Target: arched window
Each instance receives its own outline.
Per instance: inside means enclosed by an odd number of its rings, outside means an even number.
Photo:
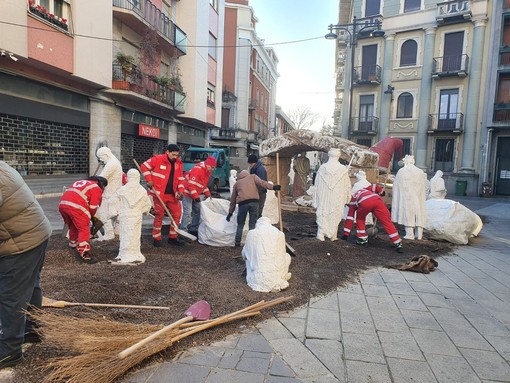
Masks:
[[[412,118],[413,114],[413,97],[410,93],[406,92],[404,92],[398,97],[397,106],[397,118]]]
[[[417,44],[415,40],[406,40],[402,45],[401,49],[400,66],[402,67],[407,66],[411,66],[416,65],[417,57]]]

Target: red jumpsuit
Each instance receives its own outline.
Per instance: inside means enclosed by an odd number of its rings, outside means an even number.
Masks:
[[[69,238],[71,247],[77,247],[80,254],[82,256],[91,249],[89,242],[90,240],[90,220],[95,214],[98,208],[101,203],[103,191],[95,181],[84,180],[74,181],[64,193],[59,204],[59,211],[62,216],[65,223],[69,228]]]
[[[198,199],[202,193],[207,197],[211,196],[210,190],[208,189],[207,185],[212,172],[207,170],[204,162],[200,162],[200,163],[194,166],[186,176],[184,185],[185,189],[184,194],[194,200]]]
[[[149,190],[149,195],[153,196],[154,211],[155,215],[154,220],[152,234],[154,240],[158,241],[162,239],[161,231],[163,219],[165,214],[164,207],[154,195],[154,191],[159,195],[164,204],[165,204],[177,225],[180,223],[182,211],[180,202],[177,193],[182,194],[184,193],[183,163],[180,159],[176,159],[174,163],[174,173],[172,183],[172,194],[166,194],[165,190],[171,175],[171,170],[172,166],[166,154],[157,155],[149,159],[140,165],[141,169],[146,182],[153,182],[153,190]],[[179,237],[173,225],[170,225],[169,238],[173,239]]]
[[[391,221],[390,213],[383,200],[378,194],[383,191],[377,184],[372,184],[366,188],[356,191],[352,196],[344,226],[344,235],[348,237],[353,226],[354,214],[356,211],[356,216],[357,238],[364,240],[368,239],[365,227],[365,221],[367,214],[372,213],[378,219],[394,244],[398,244],[402,241],[399,236],[398,231]]]

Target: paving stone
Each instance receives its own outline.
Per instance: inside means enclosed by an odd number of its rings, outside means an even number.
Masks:
[[[212,370],[207,378],[206,383],[220,383],[231,382],[254,383],[263,383],[265,378],[264,374],[259,374],[248,372],[226,369],[221,369],[217,368]],[[182,382],[191,383],[196,383],[191,381],[180,381]]]
[[[453,307],[455,307],[458,311],[464,315],[480,315],[482,316],[487,315],[487,308],[482,306],[482,305],[475,301],[471,298],[467,299],[452,299],[448,301]]]
[[[235,349],[226,349],[219,363],[218,362],[218,367],[223,368],[229,368],[234,369],[240,360],[243,353],[243,350]]]
[[[269,370],[270,358],[265,358],[245,357],[244,353],[236,367],[236,370],[243,371],[266,374]]]
[[[442,294],[428,293],[417,292],[418,296],[427,307],[440,307],[449,308],[452,306],[451,305],[446,298]]]
[[[12,383],[14,380],[14,370],[10,368],[8,368],[0,370],[0,383]]]
[[[393,379],[393,383],[433,383],[437,381],[429,365],[424,361],[418,361],[402,359],[387,358],[387,362]]]
[[[329,374],[330,375],[325,375],[313,377],[306,377],[301,380],[305,383],[339,383],[339,380],[334,377],[333,375]]]
[[[163,363],[146,382],[149,383],[200,383],[205,382],[210,372],[210,369],[202,366],[194,366],[178,363]]]
[[[416,292],[414,291],[409,283],[387,283],[386,286],[392,295],[405,295],[416,296]]]
[[[450,325],[443,324],[442,327],[445,333],[447,334],[457,347],[473,348],[483,350],[494,351],[491,345],[480,335],[476,329],[469,325],[460,326],[456,324]]]
[[[380,363],[384,363],[384,358],[382,349],[378,337],[374,334],[363,334],[343,333],[343,339],[345,359],[362,361]]]
[[[347,373],[348,379],[346,380],[350,383],[391,383],[391,381],[388,370],[387,366],[383,364],[356,361],[346,360],[347,369]]]
[[[404,295],[392,295],[398,308],[402,310],[428,311],[427,307],[423,304],[421,300],[418,296]]]
[[[271,359],[272,355],[272,353],[259,352],[249,351],[244,351],[242,355],[243,358],[254,358]]]
[[[273,355],[270,368],[269,373],[272,376],[287,377],[295,377],[295,373],[287,366],[279,356],[275,355]]]
[[[427,280],[425,281],[409,281],[410,286],[412,287],[415,292],[431,293],[435,293],[435,294],[439,293],[439,290],[431,283]]]
[[[404,331],[395,333],[393,332],[389,332],[379,331],[378,334],[382,347],[385,356],[395,358],[415,360],[420,361],[424,361],[424,358],[415,340],[409,331]]]
[[[306,339],[305,345],[326,367],[338,380],[344,382],[346,378],[345,373],[346,375],[343,359],[343,350],[342,343],[336,340],[314,339]]]
[[[455,346],[445,333],[441,331],[426,330],[420,329],[411,329],[411,333],[412,333],[418,345],[423,353],[437,354],[444,355],[456,356],[460,356],[459,352]]]
[[[426,275],[429,281],[437,287],[443,286],[446,287],[457,287],[446,275],[439,270],[435,270],[435,271],[431,273]]]
[[[375,326],[377,330],[395,332],[407,329],[407,326],[400,312],[392,298],[371,297],[367,297],[368,304]]]
[[[356,281],[350,283],[346,286],[339,286],[337,289],[338,292],[343,292],[355,294],[363,294],[363,291],[359,279],[354,280]]]
[[[467,320],[484,336],[488,335],[506,337],[510,337],[510,331],[502,324],[494,318],[487,315],[477,315],[465,314]]]
[[[279,318],[279,320],[291,333],[296,338],[304,342],[305,336],[306,324],[306,320],[301,318]]]
[[[438,288],[443,295],[448,299],[466,299],[471,297],[465,292],[465,291],[460,288],[455,287],[455,288],[452,287],[438,286]]]
[[[289,330],[278,320],[269,319],[261,323],[256,325],[257,329],[258,329],[262,336],[268,340],[272,339],[291,338],[293,337]]]
[[[272,352],[272,349],[268,342],[262,335],[258,334],[243,334],[239,339],[237,346],[238,349],[270,353]]]
[[[306,338],[328,339],[339,340],[341,335],[340,328],[340,315],[338,311],[334,311],[310,308],[308,318],[306,330]]]
[[[406,283],[406,279],[405,279],[400,271],[393,269],[387,269],[379,268],[379,272],[381,276],[385,283]]]
[[[442,329],[437,322],[430,312],[426,311],[402,310],[401,311],[405,321],[410,328],[417,328],[442,331]]]
[[[412,272],[403,272],[402,275],[408,283],[409,282],[424,282],[428,283],[428,280],[425,274],[418,273]]]
[[[363,286],[363,289],[366,296],[385,297],[389,297],[390,293],[386,285],[372,285],[368,284]]]
[[[424,353],[430,367],[434,373],[439,382],[450,383],[480,383],[479,379],[467,361],[462,356],[458,356],[431,354]]]
[[[359,278],[362,286],[366,285],[364,284],[369,284],[384,285],[385,283],[377,270],[370,270],[363,274],[359,274]]]
[[[336,292],[323,297],[316,298],[310,299],[310,303],[309,307],[311,308],[318,309],[338,311],[338,300]]]
[[[510,366],[499,354],[495,352],[461,348],[460,351],[464,356],[481,379],[484,379],[500,381],[510,381]]]
[[[284,361],[296,374],[299,379],[316,376],[324,375],[328,375],[329,371],[324,366],[303,344],[296,339],[279,339],[271,341],[273,347],[282,357]]]
[[[303,381],[294,378],[288,377],[270,376],[267,380],[266,382],[269,383],[300,383]]]
[[[144,383],[148,381],[149,379],[160,366],[161,365],[157,364],[137,371],[133,371],[129,373],[129,375],[125,377],[122,381],[124,383]],[[3,383],[1,379],[1,373],[0,376],[0,383]]]
[[[510,361],[510,337],[509,337],[508,337],[486,336],[486,338],[489,342],[494,348],[505,360]]]
[[[440,325],[446,324],[447,325],[453,325],[464,326],[468,324],[465,318],[454,308],[430,307],[430,311],[437,321],[438,321]]]
[[[185,353],[179,358],[179,362],[182,363],[197,365],[212,367],[217,366],[221,359],[225,351],[225,350],[221,348],[209,347],[204,347],[202,348],[194,348],[189,350]]]

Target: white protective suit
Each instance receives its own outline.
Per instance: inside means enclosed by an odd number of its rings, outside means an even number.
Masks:
[[[110,199],[115,192],[117,192],[122,185],[122,175],[123,173],[120,161],[116,158],[108,147],[102,147],[97,150],[97,155],[100,161],[104,163],[104,167],[99,175],[107,179],[108,184],[104,190],[101,204],[96,213],[96,217],[104,223],[104,235],[98,234],[99,236],[98,241],[103,241],[110,240],[115,238],[114,228],[109,215],[109,209]]]
[[[447,192],[444,180],[442,177],[443,176],[443,172],[439,169],[431,179],[430,182],[430,191],[428,197],[428,199],[444,199],[446,196]]]
[[[253,290],[263,292],[277,292],[288,287],[291,274],[288,272],[291,261],[290,255],[286,253],[285,237],[283,233],[271,225],[270,219],[266,217],[262,217],[257,220],[255,229],[249,231],[246,237],[246,241],[242,251],[243,258],[245,259],[247,275],[247,283]]]
[[[140,250],[141,244],[141,232],[143,215],[149,212],[152,205],[151,200],[145,189],[140,183],[140,173],[135,169],[130,169],[127,174],[127,183],[118,190],[110,199],[110,216],[118,216],[120,231],[120,241],[119,254],[115,259],[117,264],[133,264],[145,262],[145,258]]]
[[[316,220],[318,227],[317,238],[323,242],[326,236],[333,241],[337,239],[338,231],[338,226],[342,218],[344,207],[350,200],[351,196],[351,184],[347,168],[339,162],[340,154],[340,150],[335,148],[331,148],[328,153],[329,158],[327,162],[321,165],[317,173],[315,181],[314,207],[316,207]]]
[[[410,155],[406,155],[403,160],[404,165],[397,173],[394,180],[392,194],[392,202],[391,217],[392,221],[405,226],[406,232],[405,239],[421,239],[426,221],[425,200],[426,202],[426,174],[420,169],[414,165],[414,157]]]

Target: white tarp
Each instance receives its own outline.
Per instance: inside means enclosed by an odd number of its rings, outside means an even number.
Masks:
[[[281,231],[272,226],[268,217],[260,217],[257,222],[255,229],[249,231],[246,238],[246,242],[242,251],[243,257],[246,261],[247,283],[253,290],[263,292],[277,292],[288,287],[291,274],[288,272],[291,261],[290,255],[286,253],[285,236]]]
[[[479,216],[458,202],[446,199],[430,199],[425,202],[426,218],[426,222],[424,230],[428,237],[437,240],[445,240],[455,244],[468,244],[468,239],[473,236],[477,236],[482,228],[483,224]]]
[[[225,220],[228,213],[230,201],[218,198],[209,198],[199,204],[201,205],[201,218],[198,230],[199,243],[212,246],[223,247],[233,247],[235,243],[235,236],[237,225],[237,206],[229,222]],[[249,225],[246,224],[243,233],[243,238],[244,237]]]

